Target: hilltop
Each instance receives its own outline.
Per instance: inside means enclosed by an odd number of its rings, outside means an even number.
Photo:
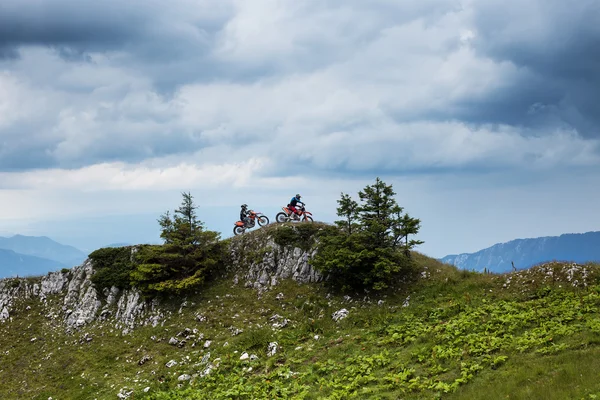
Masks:
[[[96,290],[90,280],[95,268],[91,259],[69,271],[58,271],[39,278],[1,280],[0,285],[0,379],[0,398],[61,399],[157,399],[286,398],[311,399],[371,398],[380,399],[474,399],[487,398],[591,399],[600,394],[597,376],[600,371],[600,267],[594,264],[550,263],[514,273],[490,274],[462,271],[413,251],[417,276],[380,292],[370,291],[342,293],[331,290],[325,277],[309,265],[315,249],[309,242],[281,241],[282,224],[275,224],[226,240],[231,259],[219,276],[185,297],[144,298],[136,288]],[[135,246],[108,251],[137,251]],[[315,230],[327,228],[325,224],[314,223]]]

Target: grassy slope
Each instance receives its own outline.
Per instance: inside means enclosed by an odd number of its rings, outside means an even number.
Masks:
[[[385,297],[356,295],[349,300],[330,293],[321,285],[299,285],[289,281],[259,296],[256,291],[231,284],[231,279],[219,281],[187,301],[187,307],[180,307],[184,299],[172,299],[171,314],[163,326],[138,328],[130,335],[122,335],[120,330],[102,322],[67,336],[36,300],[26,300],[17,306],[12,320],[0,325],[0,399],[34,398],[113,399],[122,387],[135,392],[128,398],[169,399],[274,398],[471,399],[571,399],[600,397],[600,384],[597,378],[600,368],[600,297],[598,293],[598,266],[586,266],[585,280],[580,269],[570,276],[563,264],[500,276],[462,272],[424,256],[416,255],[425,277],[419,284],[387,293]],[[181,348],[168,343],[170,338],[184,339],[183,329],[197,329]],[[284,328],[274,329],[270,318],[276,314],[290,321]],[[337,323],[331,319],[332,313],[342,308],[349,309],[349,316]],[[277,340],[279,347],[275,356],[267,356],[268,343]],[[239,360],[244,351],[258,356],[258,360]],[[209,365],[216,366],[205,378],[200,376]],[[192,375],[191,381],[178,381],[181,374]],[[164,366],[170,359],[179,362],[172,368]],[[62,306],[50,299],[56,314]],[[143,356],[149,356],[151,360],[139,365]],[[200,314],[207,318],[200,322],[195,316]],[[573,288],[585,281],[588,287]],[[211,340],[209,348],[203,348],[206,340]],[[408,307],[402,307],[409,294]]]

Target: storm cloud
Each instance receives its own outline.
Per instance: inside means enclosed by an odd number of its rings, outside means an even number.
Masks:
[[[477,33],[472,45],[482,57],[488,57],[494,61],[510,63],[519,68],[519,72],[506,81],[506,87],[490,93],[480,109],[470,102],[467,107],[474,113],[471,117],[497,122],[505,122],[512,125],[541,126],[548,130],[561,123],[573,128],[582,136],[588,138],[599,138],[600,131],[600,3],[593,0],[586,0],[570,3],[554,0],[547,1],[533,0],[525,1],[479,1],[473,8],[473,26]]]
[[[582,1],[570,6],[560,2],[440,1],[334,1],[330,2],[178,0],[169,3],[107,0],[102,2],[5,0],[0,10],[0,170],[11,171],[45,168],[82,168],[100,163],[162,163],[179,159],[218,164],[247,160],[250,155],[270,161],[265,174],[291,174],[295,165],[316,174],[395,172],[401,174],[488,169],[598,166],[597,139],[600,125],[600,31],[598,2]]]

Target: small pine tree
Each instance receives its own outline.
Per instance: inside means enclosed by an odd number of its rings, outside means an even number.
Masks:
[[[402,208],[396,202],[393,187],[384,183],[381,179],[377,178],[374,184],[366,187],[359,192],[360,204],[353,200],[349,195],[342,193],[338,203],[337,214],[344,219],[335,222],[339,229],[335,231],[330,231],[321,237],[318,251],[311,263],[316,269],[333,276],[332,281],[341,284],[342,288],[368,287],[376,290],[385,289],[402,272],[408,273],[411,268],[410,250],[423,241],[408,239],[409,235],[416,235],[420,228],[420,221],[404,213]]]
[[[356,222],[358,214],[358,203],[354,200],[347,194],[341,193],[341,198],[337,201],[339,205],[337,209],[337,215],[346,219],[339,221],[334,222],[339,227],[347,233],[350,234],[358,227]]]
[[[131,274],[132,282],[145,292],[173,292],[180,293],[199,286],[209,277],[211,272],[222,265],[224,257],[224,244],[220,240],[220,235],[216,232],[205,230],[202,222],[198,219],[192,195],[188,193],[182,193],[183,199],[181,205],[174,213],[173,218],[168,211],[158,219],[161,230],[161,237],[164,241],[163,246],[146,246],[141,249],[137,256],[139,263]]]

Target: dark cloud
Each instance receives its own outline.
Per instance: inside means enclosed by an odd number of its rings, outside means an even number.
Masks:
[[[66,61],[83,62],[91,62],[92,60],[90,54],[83,50],[66,46],[60,46],[55,48],[55,50],[61,59]]]
[[[0,17],[0,45],[7,46],[34,45],[80,45],[92,49],[113,47],[139,35],[145,25],[143,16],[132,7],[128,7],[123,3],[111,1],[103,5],[96,3],[83,4],[75,1],[60,1],[48,2],[42,5],[38,2],[9,0],[3,2]]]
[[[5,60],[14,60],[19,58],[19,53],[17,49],[13,47],[9,46],[4,46],[0,45],[0,61]]]
[[[510,62],[520,69],[521,73],[511,77],[500,77],[507,80],[507,85],[491,93],[478,105],[468,101],[464,104],[474,113],[473,118],[516,125],[534,126],[544,122],[550,126],[558,120],[575,128],[584,138],[600,138],[600,22],[600,2],[587,0],[573,2],[532,0],[528,2],[507,1],[493,1],[483,2],[475,8],[474,22],[477,32],[475,47],[480,54],[500,62]]]
[[[34,133],[40,129],[36,124],[24,123],[18,126],[0,129],[0,171],[16,171],[32,169],[52,167],[56,162],[47,150],[51,146],[52,141],[39,136]]]
[[[75,168],[105,161],[139,162],[153,157],[187,156],[210,146],[231,146],[238,154],[269,158],[278,163],[282,174],[292,173],[296,164],[306,171],[388,172],[422,174],[470,169],[485,170],[547,158],[530,142],[513,142],[514,135],[530,136],[575,127],[582,137],[596,137],[600,123],[600,96],[597,41],[599,30],[593,22],[593,3],[585,1],[567,9],[555,1],[519,3],[476,2],[475,9],[461,12],[456,3],[439,0],[400,3],[384,0],[365,3],[357,0],[322,2],[310,0],[294,6],[289,3],[175,0],[171,3],[108,0],[92,5],[73,0],[54,0],[40,9],[30,0],[5,0],[0,7],[0,58],[21,60],[5,62],[18,98],[5,100],[10,105],[44,96],[45,118],[26,121],[39,113],[36,106],[10,119],[1,130],[0,170],[53,166]],[[452,136],[467,148],[464,157],[451,140],[447,154],[436,148],[445,136]],[[311,145],[296,152],[284,143],[294,133]],[[528,148],[506,162],[499,155],[515,143]],[[474,56],[460,34],[475,27]],[[436,125],[426,134],[409,126],[423,121]],[[52,132],[39,141],[35,132],[46,129]],[[345,132],[345,142],[335,143],[335,133]],[[543,142],[545,147],[566,143],[558,140]],[[481,129],[459,130],[462,122]],[[253,145],[263,146],[253,153],[242,154]],[[219,161],[236,158],[225,151]],[[388,133],[380,135],[381,127],[389,122]],[[558,163],[572,155],[564,151]],[[273,142],[281,142],[282,148],[274,150]],[[38,47],[52,48],[51,56]],[[23,140],[7,131],[21,132]],[[498,126],[500,134],[487,135]],[[505,142],[495,142],[503,134]]]
[[[152,60],[167,63],[171,60],[189,56],[199,51],[206,51],[207,45],[226,20],[228,7],[225,2],[211,6],[207,2],[191,4],[184,0],[175,0],[167,4],[151,1],[133,0],[129,1],[107,0],[91,3],[74,0],[54,0],[41,3],[31,0],[4,0],[0,6],[0,56],[13,55],[17,48],[28,46],[45,46],[57,49],[59,55],[69,60],[75,60],[86,53],[116,50],[123,50],[144,61]]]

